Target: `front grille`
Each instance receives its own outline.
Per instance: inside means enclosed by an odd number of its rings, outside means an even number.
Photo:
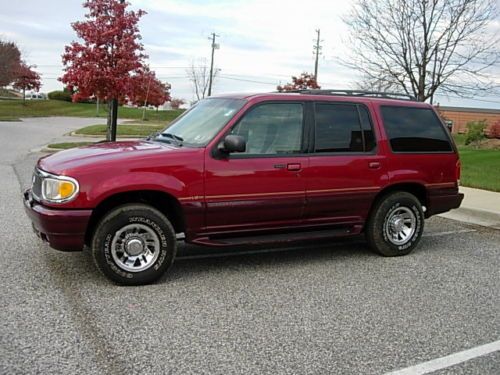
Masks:
[[[40,201],[40,199],[42,191],[42,176],[38,168],[35,168],[33,175],[32,184],[32,195],[35,200]]]

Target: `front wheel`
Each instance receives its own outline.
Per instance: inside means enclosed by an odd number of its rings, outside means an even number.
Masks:
[[[384,256],[399,256],[408,254],[413,250],[420,240],[424,226],[424,214],[419,200],[412,194],[405,192],[395,192],[384,197],[376,203],[367,224],[366,231],[366,237],[368,242],[373,249]]]
[[[128,204],[116,208],[109,212],[99,223],[93,237],[92,246],[92,252],[94,260],[98,268],[106,277],[120,284],[129,285],[140,285],[150,283],[158,279],[172,265],[176,251],[176,242],[175,231],[167,218],[159,211],[150,206],[142,204]]]

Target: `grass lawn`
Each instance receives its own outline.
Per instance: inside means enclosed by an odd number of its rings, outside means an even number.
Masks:
[[[166,126],[166,124],[154,123],[150,123],[146,124],[142,123],[125,123],[117,126],[117,136],[131,136],[142,137],[147,136],[157,131],[163,130]],[[88,135],[105,136],[107,132],[107,126],[103,124],[96,125],[92,125],[76,130],[75,133],[77,135]]]
[[[461,184],[465,186],[500,192],[500,150],[480,150],[460,149],[461,168]]]
[[[93,142],[67,142],[63,143],[56,143],[47,145],[48,148],[59,149],[63,150],[64,149],[68,149],[78,147],[85,146],[95,143]]]
[[[98,117],[107,118],[106,106],[101,104],[99,113],[96,113],[96,105],[85,103],[75,103],[53,100],[39,100],[27,101],[24,105],[22,100],[0,100],[0,121],[12,121],[24,117],[37,117],[60,116],[83,117]],[[184,110],[172,110],[166,111],[146,110],[146,118],[151,121],[167,122],[171,121],[181,114]],[[138,120],[142,119],[143,110],[138,108],[119,107],[118,114],[118,118],[134,119]]]
[[[471,146],[464,145],[465,135],[454,135],[455,141],[459,149],[460,158],[462,167],[461,172],[461,185],[476,188],[500,192],[500,150],[490,149],[476,149]]]

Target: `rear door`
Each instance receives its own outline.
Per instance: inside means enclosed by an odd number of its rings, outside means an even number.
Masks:
[[[389,176],[391,183],[413,181],[425,185],[427,191],[429,203],[439,199],[443,195],[453,195],[458,193],[457,171],[458,155],[455,150],[449,132],[430,106],[380,105],[380,111],[392,155],[389,166],[392,172]],[[431,214],[434,207],[429,207]]]
[[[313,143],[310,149],[310,159],[308,168],[303,172],[306,179],[306,197],[307,201],[305,219],[310,223],[324,224],[339,223],[361,223],[367,215],[374,197],[380,189],[386,179],[386,158],[378,153],[375,128],[372,119],[370,108],[363,104],[339,102],[316,102],[314,106],[314,129],[312,133]]]
[[[247,145],[245,153],[233,153],[227,156],[207,155],[205,187],[206,195],[206,228],[208,232],[221,232],[258,229],[295,225],[301,222],[305,203],[305,184],[301,173],[307,166],[308,159],[303,149],[304,117],[304,104],[300,102],[290,102],[266,102],[258,104],[248,110],[231,130],[229,134],[235,134],[244,137]]]

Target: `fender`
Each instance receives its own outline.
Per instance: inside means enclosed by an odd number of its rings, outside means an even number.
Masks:
[[[142,172],[136,171],[132,173],[116,176],[111,176],[106,179],[88,186],[87,195],[87,200],[92,206],[96,206],[107,198],[113,195],[129,191],[154,190],[166,193],[178,199],[190,195],[185,183],[173,176],[161,173],[144,171]]]

